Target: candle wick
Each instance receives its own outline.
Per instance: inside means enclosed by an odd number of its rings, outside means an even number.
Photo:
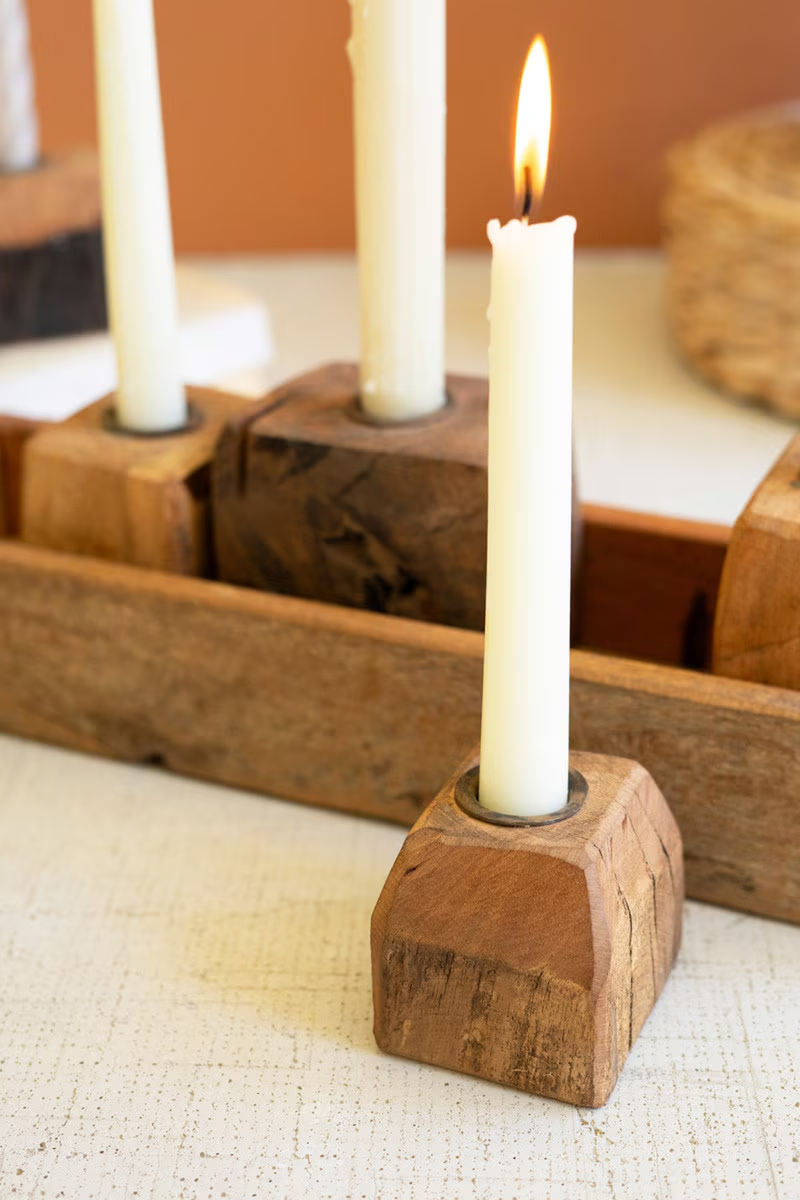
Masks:
[[[532,171],[530,165],[524,166],[525,193],[522,216],[523,220],[527,224],[531,214],[533,203]]]
[[[521,214],[521,223],[528,226],[534,207],[534,194],[532,172],[530,165],[525,165],[523,170],[524,178],[524,195]]]

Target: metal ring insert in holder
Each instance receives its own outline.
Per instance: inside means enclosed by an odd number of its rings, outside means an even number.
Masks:
[[[490,811],[481,805],[478,799],[479,791],[479,767],[476,766],[459,778],[455,788],[455,798],[458,805],[467,815],[487,823],[510,828],[541,827],[559,823],[575,815],[582,807],[588,793],[588,782],[578,771],[570,769],[568,780],[568,802],[563,808],[553,813],[534,817],[527,817]]]
[[[407,419],[389,420],[383,421],[373,417],[365,411],[362,405],[360,394],[355,396],[346,408],[347,415],[350,419],[362,424],[370,425],[384,430],[401,432],[411,429],[420,428],[437,423],[450,416],[454,406],[454,401],[450,393],[446,391],[441,407],[426,415]]]
[[[194,431],[203,425],[205,418],[202,410],[190,401],[187,404],[187,420],[184,425],[169,429],[152,431],[128,429],[119,422],[116,409],[112,407],[105,409],[101,416],[101,425],[106,431],[120,435],[148,439],[175,436]]]

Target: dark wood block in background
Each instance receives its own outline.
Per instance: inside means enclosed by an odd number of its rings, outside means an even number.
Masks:
[[[487,382],[479,378],[449,377],[449,407],[425,421],[380,426],[362,419],[357,408],[358,375],[355,365],[332,365],[297,379],[271,394],[258,409],[228,423],[216,454],[213,488],[219,577],[229,583],[477,630],[483,626],[485,594],[487,479]]]
[[[100,228],[76,232],[32,246],[16,249],[0,249],[0,344],[82,333],[105,329],[107,322],[102,236]]]
[[[30,171],[0,174],[0,343],[81,333],[105,328],[107,321],[101,226],[101,203],[98,159],[94,150],[78,150],[48,158]]]

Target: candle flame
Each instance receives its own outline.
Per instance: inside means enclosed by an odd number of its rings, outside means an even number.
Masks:
[[[528,54],[521,80],[517,116],[515,147],[515,174],[517,210],[524,223],[536,215],[544,192],[548,161],[552,107],[549,61],[544,39],[540,35],[534,41]]]

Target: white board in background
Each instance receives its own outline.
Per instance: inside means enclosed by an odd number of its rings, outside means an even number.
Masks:
[[[189,383],[200,385],[225,385],[232,390],[241,390],[243,395],[259,393],[248,384],[267,366],[275,352],[268,310],[256,297],[200,271],[179,265],[177,272],[180,316],[180,342],[183,377]],[[110,336],[104,332],[22,343],[0,348],[0,413],[42,420],[62,420],[113,390],[117,381],[116,363]]]

